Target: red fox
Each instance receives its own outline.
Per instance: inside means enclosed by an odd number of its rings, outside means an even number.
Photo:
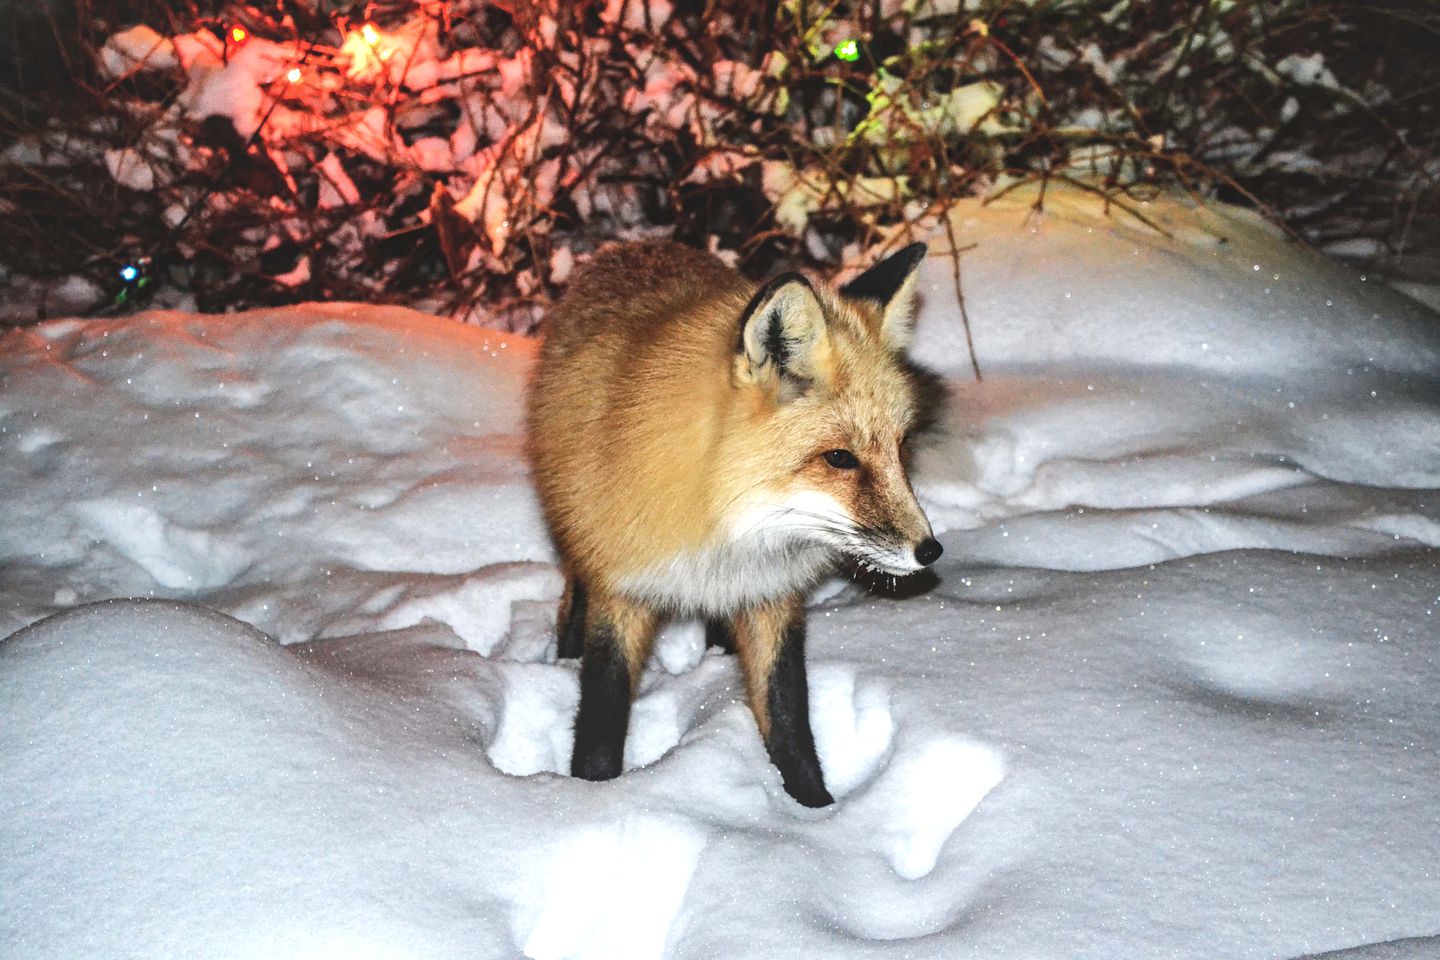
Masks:
[[[787,272],[757,287],[710,255],[672,243],[637,243],[608,247],[581,272],[548,315],[530,399],[530,453],[540,499],[568,578],[557,621],[558,654],[583,659],[571,775],[598,781],[619,776],[632,697],[661,617],[702,616],[734,640],[758,729],[788,793],[807,807],[831,804],[813,742],[803,648],[805,594],[847,554],[863,566],[899,576],[932,564],[943,552],[908,482],[905,440],[917,417],[916,382],[902,357],[913,333],[916,269],[926,254],[924,244],[907,246],[834,292]]]

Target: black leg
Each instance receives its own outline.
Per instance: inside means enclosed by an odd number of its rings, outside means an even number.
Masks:
[[[580,683],[580,704],[575,726],[575,738],[571,769],[572,776],[590,780],[609,780],[621,774],[631,698],[630,670],[613,630],[608,624],[597,624],[584,644]]]
[[[803,612],[785,626],[783,639],[769,679],[766,701],[770,723],[770,732],[766,744],[771,759],[780,772],[786,791],[801,804],[811,807],[824,807],[834,802],[824,784],[823,775],[816,751],[809,716],[808,687],[804,654],[805,627]]]
[[[734,654],[736,650],[734,630],[729,620],[723,619],[706,619],[705,624],[705,642],[706,648],[718,648],[728,654]]]
[[[561,659],[579,658],[582,654],[584,643],[584,627],[586,615],[587,595],[585,587],[579,578],[570,580],[570,588],[567,595],[568,602],[562,604],[557,617],[557,657]]]

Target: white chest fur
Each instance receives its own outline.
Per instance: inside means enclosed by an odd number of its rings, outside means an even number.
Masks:
[[[623,592],[647,604],[683,615],[727,616],[742,607],[766,602],[809,589],[834,567],[837,553],[822,544],[774,543],[759,535],[721,544],[715,548],[678,554],[666,562],[621,579],[618,585]]]
[[[852,525],[836,501],[814,490],[770,498],[760,494],[736,509],[726,526],[727,538],[702,548],[682,552],[650,567],[621,578],[617,584],[622,591],[640,601],[678,614],[729,615],[742,607],[770,601],[807,590],[835,567],[844,536],[838,532]]]

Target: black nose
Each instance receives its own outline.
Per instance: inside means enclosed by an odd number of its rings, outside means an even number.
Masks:
[[[933,538],[927,538],[917,545],[914,551],[915,560],[923,566],[928,566],[942,555],[943,549],[940,543]]]

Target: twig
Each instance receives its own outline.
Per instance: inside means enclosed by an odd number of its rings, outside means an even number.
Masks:
[[[968,352],[975,379],[978,383],[983,380],[974,343],[971,326],[962,285],[960,255],[963,251],[958,245],[953,226],[953,218],[946,209],[941,215],[946,229],[952,266],[953,283],[959,309]],[[963,249],[974,249],[973,244]]]

